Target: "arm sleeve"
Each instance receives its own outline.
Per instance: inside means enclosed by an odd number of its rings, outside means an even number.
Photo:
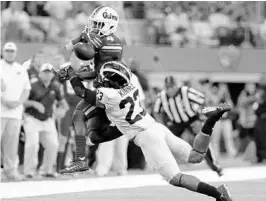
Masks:
[[[82,98],[88,102],[89,103],[93,105],[95,105],[96,101],[96,92],[89,89],[86,89],[83,84],[79,77],[74,77],[70,79],[70,82],[76,95]]]
[[[95,71],[92,71],[88,72],[84,72],[76,73],[80,79],[84,80],[91,79],[95,79],[96,78],[98,73]]]

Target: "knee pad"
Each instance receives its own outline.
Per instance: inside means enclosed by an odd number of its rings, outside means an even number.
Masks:
[[[202,162],[202,161],[205,157],[206,153],[201,153],[196,150],[193,149],[190,154],[189,159],[189,161],[187,162],[192,163],[198,163]]]

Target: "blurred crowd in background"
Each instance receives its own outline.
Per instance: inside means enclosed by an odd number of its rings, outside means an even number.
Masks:
[[[225,45],[233,45],[245,48],[265,48],[266,40],[266,2],[234,2],[230,1],[224,2],[169,2],[165,1],[157,2],[98,2],[69,2],[71,1],[61,2],[51,1],[15,2],[1,1],[1,15],[2,19],[1,28],[2,41],[16,40],[27,42],[60,42],[64,41],[68,38],[78,35],[87,23],[87,16],[91,13],[93,9],[100,5],[108,5],[117,10],[120,16],[120,34],[128,45],[170,45],[176,47],[217,47]]]
[[[87,22],[88,15],[100,4],[108,5],[114,8],[119,13],[121,20],[119,32],[126,45],[163,45],[186,48],[203,47],[215,47],[232,45],[245,48],[266,48],[266,2],[260,2],[127,2],[54,2],[39,1],[25,2],[19,1],[13,2],[1,1],[1,42],[4,46],[6,41],[15,41],[2,49],[1,72],[1,94],[13,94],[17,84],[10,78],[13,72],[15,76],[24,75],[22,70],[9,71],[6,60],[16,60],[17,48],[15,43],[29,43],[33,42],[56,43],[64,44],[67,40],[80,34]],[[230,84],[213,82],[205,78],[198,80],[190,80],[178,84],[189,86],[204,93],[206,97],[206,105],[215,105],[225,101],[229,103],[235,108],[216,125],[213,135],[213,144],[218,158],[222,155],[233,158],[240,156],[252,163],[262,162],[266,157],[266,114],[266,81],[263,77],[259,83],[242,83],[234,90]],[[53,164],[53,169],[41,175],[45,177],[57,177],[55,173],[67,165],[73,159],[75,149],[74,138],[71,116],[79,99],[71,88],[70,83],[59,83],[61,96],[54,99],[51,118],[56,127],[56,138],[46,139],[46,142],[52,140],[51,144],[44,143],[40,138],[39,158],[36,162],[37,171],[42,172],[49,165]],[[23,166],[25,160],[30,160],[30,155],[25,156],[27,129],[25,129],[25,113],[20,117],[16,116],[19,136],[14,140],[9,141],[6,136],[14,130],[13,123],[2,128],[1,132],[2,138],[2,149],[6,149],[2,156],[2,166],[6,166],[6,177],[11,180],[21,180],[21,173],[29,179],[34,176],[21,169],[17,170],[18,163]],[[18,69],[24,69],[27,75],[20,80],[25,88],[20,90],[32,90],[37,77],[41,77],[45,80],[52,79],[52,75],[43,73],[49,70],[49,66],[57,68],[65,62],[70,61],[73,67],[77,69],[85,65],[77,59],[73,53],[69,59],[58,53],[46,55],[43,51],[39,51],[23,64],[15,64]],[[150,86],[147,77],[141,71],[140,63],[136,58],[132,58],[126,62],[137,76],[145,94],[145,106],[148,112],[152,114],[153,108],[158,92],[164,88],[164,83],[160,83],[161,88]],[[145,169],[145,161],[139,148],[135,146],[133,142],[129,142],[127,152],[128,168]],[[26,101],[6,103],[10,106],[4,106],[1,98],[1,107],[6,107],[12,110],[23,105]],[[57,103],[63,99],[67,102],[68,107],[63,108]],[[46,105],[42,106],[35,103],[34,107],[38,110],[47,110]],[[45,158],[46,154],[57,155],[57,159]],[[190,134],[186,132],[181,136],[187,139]],[[1,120],[8,118],[1,113]],[[93,62],[89,61],[85,64],[93,66]],[[6,70],[2,72],[2,65],[5,65]],[[3,147],[3,140],[7,143]],[[19,153],[19,160],[15,157]],[[11,88],[6,87],[9,83]]]

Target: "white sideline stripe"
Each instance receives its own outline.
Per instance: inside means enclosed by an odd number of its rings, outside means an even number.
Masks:
[[[45,181],[33,181],[15,182],[1,183],[0,186],[0,198],[11,198],[26,197],[69,193],[90,191],[94,191],[114,189],[133,188],[137,187],[152,186],[160,186],[169,185],[162,178],[160,175],[150,174],[152,175],[130,175],[119,177],[90,178],[85,179]],[[257,179],[266,179],[266,167],[259,166],[257,167],[249,167],[233,168],[229,168],[224,171],[225,175],[221,178],[218,177],[217,174],[209,170],[188,171],[183,173],[190,174],[196,176],[203,181],[210,182],[222,182],[241,181]]]

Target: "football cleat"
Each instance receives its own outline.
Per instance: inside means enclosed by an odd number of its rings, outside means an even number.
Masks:
[[[231,196],[227,185],[224,184],[218,187],[218,191],[221,193],[221,197],[215,200],[218,201],[233,201]]]
[[[202,114],[204,114],[208,119],[212,119],[217,121],[221,118],[224,113],[231,110],[232,108],[229,104],[225,103],[222,103],[217,106],[214,106],[206,107],[202,110]]]
[[[67,174],[77,172],[81,172],[89,170],[89,167],[87,162],[84,156],[84,159],[77,159],[73,160],[69,166],[59,171],[60,174]]]

